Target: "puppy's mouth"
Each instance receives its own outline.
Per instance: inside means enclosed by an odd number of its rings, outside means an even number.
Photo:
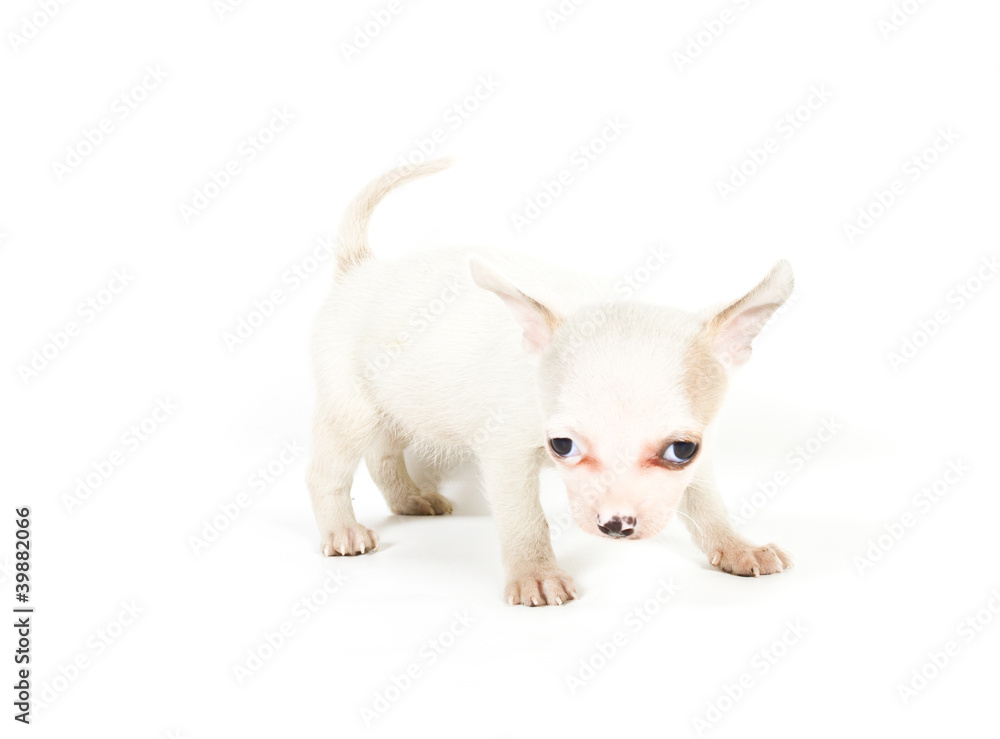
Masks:
[[[654,538],[660,534],[667,522],[654,517],[641,522],[634,518],[623,517],[620,523],[600,519],[598,515],[592,511],[581,511],[575,517],[576,522],[580,529],[591,535],[604,539],[610,539],[618,541],[640,541]]]
[[[636,541],[642,538],[642,534],[634,534],[626,536],[613,534],[607,534],[601,533],[600,536],[601,538],[622,541]]]

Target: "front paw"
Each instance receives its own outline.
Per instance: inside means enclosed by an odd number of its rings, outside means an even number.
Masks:
[[[778,573],[793,566],[793,558],[774,544],[759,547],[755,547],[748,543],[738,542],[716,548],[709,557],[711,564],[726,572],[742,576],[756,576]]]
[[[378,538],[374,531],[370,530],[359,524],[343,526],[327,533],[322,539],[321,543],[322,551],[325,556],[350,556],[375,551],[378,547]]]
[[[551,568],[509,577],[505,590],[505,600],[510,605],[542,606],[547,605],[561,605],[576,598],[576,589],[571,577],[558,568]]]

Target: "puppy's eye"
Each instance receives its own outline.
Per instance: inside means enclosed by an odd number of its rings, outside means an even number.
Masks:
[[[676,464],[685,464],[693,459],[699,448],[696,442],[680,441],[670,444],[663,453],[663,458],[667,461]]]
[[[566,438],[554,438],[549,440],[550,447],[554,454],[563,458],[571,458],[579,455],[579,451],[577,445],[572,439]]]

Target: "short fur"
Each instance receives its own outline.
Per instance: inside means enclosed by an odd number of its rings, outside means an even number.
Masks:
[[[571,578],[557,566],[539,496],[539,468],[546,460],[555,464],[566,485],[575,522],[590,534],[635,540],[655,536],[679,510],[694,539],[716,567],[740,575],[770,574],[791,566],[791,558],[774,544],[757,548],[734,531],[711,472],[712,429],[731,372],[749,358],[753,338],[791,292],[793,280],[789,264],[780,261],[757,287],[724,308],[692,314],[671,308],[604,300],[610,292],[606,281],[573,273],[519,253],[482,249],[442,249],[391,261],[376,261],[367,243],[368,223],[377,204],[398,185],[446,167],[445,160],[394,170],[374,181],[355,198],[342,220],[335,284],[318,317],[312,342],[318,391],[308,483],[325,555],[357,555],[377,549],[378,536],[355,520],[350,494],[354,472],[362,457],[394,514],[435,515],[451,512],[451,504],[431,486],[417,487],[407,469],[402,452],[410,447],[439,460],[470,453],[477,460],[484,492],[498,526],[508,603],[530,605],[563,604],[577,595]],[[670,461],[674,441],[699,444],[690,462]],[[561,457],[549,443],[552,438],[572,440],[574,455]]]

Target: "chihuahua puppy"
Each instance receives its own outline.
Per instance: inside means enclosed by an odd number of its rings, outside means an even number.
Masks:
[[[554,463],[567,489],[573,518],[584,531],[611,539],[640,540],[656,536],[676,512],[681,512],[694,540],[716,568],[741,576],[774,574],[792,565],[791,557],[775,545],[755,546],[734,530],[712,475],[712,429],[732,372],[749,359],[753,338],[794,288],[790,265],[781,260],[758,285],[733,303],[693,314],[672,308],[607,300],[608,284],[513,252],[457,248],[443,249],[388,262],[376,260],[368,244],[368,224],[378,203],[398,185],[444,168],[449,162],[440,160],[388,172],[358,193],[340,224],[335,283],[316,321],[312,345],[318,395],[307,481],[325,556],[350,556],[377,550],[377,534],[356,522],[350,496],[354,472],[362,457],[393,513],[404,515],[449,514],[452,505],[432,485],[418,486],[408,472],[403,453],[408,447],[437,465],[462,453],[475,456],[486,496],[498,528],[509,605],[562,605],[576,596],[573,580],[557,565],[539,495],[539,469],[546,460]]]

